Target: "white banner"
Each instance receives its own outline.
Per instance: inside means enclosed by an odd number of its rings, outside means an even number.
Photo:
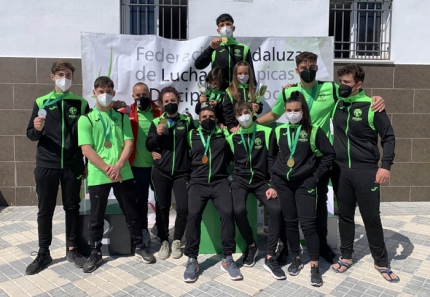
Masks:
[[[83,95],[93,106],[95,102],[92,93],[94,80],[101,75],[109,76],[114,81],[116,93],[115,99],[124,101],[130,104],[134,101],[131,96],[133,85],[138,82],[144,82],[150,87],[152,99],[156,100],[159,90],[166,86],[172,85],[182,93],[180,111],[188,108],[195,117],[194,108],[199,96],[197,88],[197,81],[211,70],[210,66],[203,70],[197,70],[194,66],[194,61],[208,46],[212,37],[202,37],[185,41],[175,41],[152,35],[143,36],[93,33],[82,33],[82,55]],[[310,51],[318,54],[318,66],[317,79],[324,80],[333,80],[333,37],[327,37],[271,37],[265,38],[261,37],[251,38],[236,38],[239,42],[250,45],[257,81],[269,86],[265,96],[263,114],[269,110],[269,106],[273,106],[281,88],[288,83],[295,83],[300,80],[295,72],[295,56],[302,51]]]

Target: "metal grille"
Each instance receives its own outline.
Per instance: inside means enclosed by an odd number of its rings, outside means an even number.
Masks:
[[[390,59],[391,25],[391,12],[393,0],[369,0],[365,1],[351,0],[330,0],[329,36],[334,36],[334,43],[335,49],[334,54],[335,58],[344,59],[388,60]]]
[[[169,39],[184,40],[188,39],[188,0],[121,0],[121,34],[142,35],[155,34]]]

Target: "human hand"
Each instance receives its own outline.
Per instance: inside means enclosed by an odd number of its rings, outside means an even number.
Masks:
[[[269,188],[266,192],[266,198],[267,200],[275,198],[277,198],[277,191],[275,189],[271,188]]]
[[[239,131],[240,125],[236,126],[238,127],[234,127],[230,129],[231,134],[232,133],[236,133],[235,132]]]
[[[376,176],[375,183],[382,184],[388,182],[390,178],[390,171],[382,168],[379,168],[376,174]]]
[[[118,164],[110,166],[106,172],[107,175],[112,182],[117,181],[120,177],[120,173],[122,166]]]
[[[376,112],[380,112],[384,110],[385,110],[385,103],[384,99],[380,96],[372,96],[372,102],[371,109]]]
[[[204,94],[200,95],[199,100],[200,104],[201,103],[207,102],[207,98],[206,95],[202,95]]]
[[[287,84],[284,86],[283,85],[283,89],[287,89],[293,86],[293,84],[289,83]]]
[[[253,110],[255,113],[258,112],[258,111],[260,107],[257,103],[252,103],[252,106]]]
[[[220,45],[222,41],[223,40],[219,37],[215,37],[217,38],[213,38],[210,43],[210,47],[213,49],[217,49]]]
[[[217,101],[215,100],[210,100],[209,103],[209,105],[213,107],[213,108],[216,107],[217,103]]]
[[[39,116],[35,118],[33,122],[34,128],[38,131],[42,131],[44,127],[45,123],[45,117],[43,116]]]
[[[161,159],[161,154],[156,152],[152,152],[152,154],[153,160],[157,160]]]
[[[157,127],[157,134],[161,136],[162,134],[163,136],[163,134],[166,129],[166,125],[164,124],[159,124]]]

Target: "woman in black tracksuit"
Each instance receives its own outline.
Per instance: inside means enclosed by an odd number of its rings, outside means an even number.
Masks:
[[[329,171],[335,157],[334,151],[324,132],[318,126],[312,126],[306,100],[300,92],[294,91],[285,103],[285,109],[288,122],[276,128],[272,136],[270,147],[270,157],[276,159],[271,170],[273,186],[277,191],[285,221],[286,231],[291,253],[294,257],[292,264],[288,268],[288,273],[296,276],[303,267],[300,257],[300,250],[299,221],[305,237],[307,247],[311,262],[311,284],[315,286],[321,286],[323,282],[318,268],[319,248],[319,241],[316,229],[316,185],[319,178]],[[316,153],[317,149],[322,153],[321,162],[316,167]]]
[[[182,255],[180,248],[182,238],[184,234],[187,219],[188,199],[187,191],[185,186],[188,179],[190,168],[190,162],[188,153],[187,134],[194,127],[191,119],[178,113],[178,105],[180,96],[177,90],[172,87],[165,87],[159,92],[158,102],[163,108],[165,112],[159,117],[153,120],[151,124],[146,142],[146,146],[149,151],[161,154],[161,158],[154,161],[152,172],[152,181],[156,203],[156,209],[158,236],[161,242],[161,246],[158,256],[161,260],[169,257],[172,252],[172,258],[180,258]],[[175,196],[177,217],[176,215],[175,228],[171,252],[168,239],[169,231],[169,213],[171,205],[171,196],[172,188]]]

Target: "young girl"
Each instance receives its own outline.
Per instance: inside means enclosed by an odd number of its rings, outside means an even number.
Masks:
[[[154,161],[152,172],[152,180],[154,192],[156,200],[156,209],[158,236],[161,242],[161,246],[158,256],[161,260],[170,257],[170,247],[168,239],[169,231],[169,214],[171,203],[171,194],[172,188],[175,195],[177,216],[175,222],[175,228],[172,246],[172,257],[177,259],[181,257],[182,253],[180,249],[181,240],[184,234],[188,210],[188,197],[186,187],[186,182],[189,176],[190,164],[188,150],[187,137],[188,131],[193,128],[193,124],[189,117],[183,115],[178,112],[178,105],[180,100],[180,96],[177,90],[173,87],[169,86],[162,89],[159,94],[158,99],[159,106],[162,106],[165,112],[159,117],[153,120],[151,124],[146,142],[147,151],[160,153],[161,157]]]
[[[225,123],[230,132],[236,132],[239,128],[239,124],[235,117],[234,111],[234,107],[237,101],[246,101],[252,103],[253,112],[259,114],[262,112],[263,103],[256,103],[255,93],[256,89],[253,73],[249,64],[245,60],[237,63],[234,67],[233,72],[233,77],[232,82],[226,91],[226,95],[223,104],[223,108]]]
[[[217,67],[212,69],[208,74],[206,78],[207,87],[207,91],[203,94],[200,95],[199,101],[196,105],[195,109],[195,113],[199,115],[200,113],[202,103],[206,103],[209,102],[209,104],[215,111],[216,117],[218,120],[218,124],[225,125],[225,122],[223,112],[223,101],[226,91],[220,88],[223,83],[222,69]]]
[[[291,98],[285,99],[285,111],[288,122],[276,128],[271,140],[270,149],[270,156],[274,162],[271,169],[272,183],[277,192],[284,217],[287,236],[293,260],[288,269],[289,275],[297,275],[303,267],[300,257],[300,248],[299,221],[305,237],[311,264],[311,285],[320,287],[323,283],[318,267],[319,249],[319,240],[316,229],[316,215],[315,211],[316,201],[316,185],[319,178],[329,171],[335,157],[334,151],[324,132],[317,126],[312,126],[308,107],[305,99],[299,91],[291,92]],[[318,149],[322,154],[321,161],[317,167],[316,163],[316,153]]]

